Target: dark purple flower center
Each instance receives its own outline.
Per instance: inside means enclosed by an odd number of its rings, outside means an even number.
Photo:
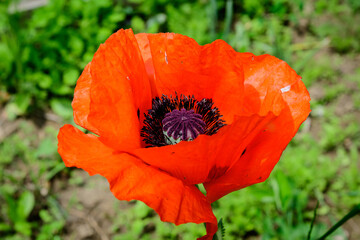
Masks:
[[[145,118],[143,124],[140,134],[143,138],[144,142],[149,146],[146,147],[158,147],[176,144],[182,141],[189,141],[193,140],[201,134],[209,135],[210,136],[217,133],[219,129],[226,125],[218,108],[214,106],[213,100],[204,98],[200,100],[196,100],[194,96],[186,96],[181,94],[180,96],[175,93],[175,96],[169,96],[163,95],[160,97],[155,97],[152,101],[152,108],[146,113],[144,113]],[[140,116],[140,112],[138,112],[138,116]]]
[[[193,110],[187,110],[183,108],[180,111],[176,109],[166,114],[162,121],[163,127],[163,132],[165,136],[165,140],[167,144],[175,144],[181,141],[190,141],[195,139],[199,135],[204,133],[204,129],[206,125],[202,119],[202,115],[197,113]]]

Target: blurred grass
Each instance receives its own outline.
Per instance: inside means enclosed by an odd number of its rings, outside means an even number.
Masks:
[[[0,239],[62,239],[67,233],[71,212],[67,212],[59,201],[60,192],[55,192],[55,183],[61,183],[62,188],[82,187],[84,183],[77,178],[72,177],[72,171],[66,169],[56,152],[56,141],[57,127],[64,121],[71,122],[72,112],[70,104],[76,81],[84,66],[89,62],[100,43],[119,28],[133,28],[134,32],[175,32],[187,35],[204,45],[218,38],[224,39],[238,51],[258,54],[269,53],[286,61],[301,75],[312,96],[312,113],[284,153],[281,160],[267,181],[230,194],[214,204],[215,214],[224,220],[227,239],[306,239],[316,202],[319,201],[318,218],[313,229],[313,239],[320,236],[334,223],[360,202],[359,177],[360,121],[360,42],[360,26],[356,23],[360,18],[360,3],[355,0],[320,0],[316,1],[256,0],[232,1],[200,0],[196,1],[140,0],[115,1],[53,0],[48,5],[29,11],[9,13],[9,6],[18,1],[0,1],[0,122],[5,129],[5,122],[21,122],[15,132],[0,141]],[[195,224],[176,226],[161,222],[146,205],[138,202],[123,210],[115,209],[117,214],[105,231],[115,239],[193,239],[203,234],[205,229]],[[334,233],[329,239],[358,239],[360,233],[348,226]],[[352,223],[359,228],[359,221]]]

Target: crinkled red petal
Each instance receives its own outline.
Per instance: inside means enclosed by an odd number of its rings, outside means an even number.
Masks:
[[[212,98],[216,105],[221,111],[222,115],[226,118],[228,123],[231,123],[236,115],[240,112],[243,100],[243,69],[239,63],[235,61],[237,54],[227,43],[221,40],[214,41],[213,43],[201,46],[193,39],[180,34],[168,33],[160,33],[158,34],[147,34],[148,44],[143,34],[136,39],[141,38],[141,42],[146,42],[146,44],[140,44],[140,49],[148,64],[148,75],[155,74],[154,83],[158,93],[169,96],[176,94],[193,95],[200,100],[203,98]],[[151,54],[151,63],[149,56],[149,51]]]
[[[223,127],[218,133],[212,136],[201,135],[193,141],[189,142],[181,142],[175,145],[170,145],[162,147],[142,148],[128,151],[132,154],[140,158],[148,164],[159,168],[182,180],[188,184],[197,184],[210,181],[224,174],[227,170],[233,166],[240,157],[249,143],[257,136],[274,117],[271,112],[266,116],[250,116],[238,117],[231,125]]]
[[[161,96],[161,93],[158,92],[155,83],[155,73],[154,66],[150,49],[150,44],[146,33],[140,33],[135,35],[135,37],[138,43],[139,47],[144,63],[147,74],[150,82],[152,94],[154,96]]]
[[[216,219],[212,212],[210,204],[202,193],[193,185],[186,185],[180,180],[152,166],[145,164],[142,160],[130,155],[123,153],[117,153],[111,148],[102,143],[99,138],[93,135],[85,134],[76,128],[70,125],[66,125],[60,129],[58,137],[58,151],[67,167],[76,167],[81,168],[88,172],[90,175],[99,174],[107,178],[110,184],[110,188],[114,195],[120,200],[138,200],[142,201],[155,210],[160,216],[161,220],[178,224],[189,223],[187,222],[216,224]],[[216,228],[211,228],[208,233],[209,234],[208,240],[216,232]]]
[[[267,55],[256,57],[250,54],[240,54],[240,58],[244,64],[245,70],[245,89],[250,91],[245,91],[245,106],[254,106],[253,108],[249,107],[246,114],[258,113],[259,115],[263,115],[271,111],[278,115],[277,117],[266,126],[265,131],[260,132],[248,145],[245,152],[231,169],[221,177],[213,180],[204,184],[207,191],[207,197],[212,202],[231,192],[262,181],[266,180],[279,159],[283,151],[286,147],[297,131],[300,125],[307,117],[310,112],[309,95],[299,76],[284,62],[274,57]]]
[[[99,48],[79,79],[75,90],[73,106],[74,112],[74,117],[77,124],[99,135],[101,141],[114,148],[119,150],[123,149],[140,147],[142,143],[140,139],[140,129],[143,118],[143,113],[147,111],[151,106],[151,100],[153,97],[151,91],[151,84],[148,78],[138,44],[131,30],[120,30],[114,34],[103,44]]]
[[[99,132],[96,127],[89,123],[88,118],[87,120],[90,110],[90,90],[92,79],[90,72],[90,68],[91,64],[90,62],[85,68],[77,81],[73,100],[72,105],[74,111],[73,116],[74,114],[74,120],[76,124],[94,133],[99,134]]]

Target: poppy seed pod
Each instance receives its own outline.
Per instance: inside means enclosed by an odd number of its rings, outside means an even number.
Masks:
[[[269,55],[256,56],[250,53],[237,53],[222,39],[200,47],[192,38],[172,33],[146,34],[133,34],[132,30],[119,30],[101,45],[90,62],[85,68],[77,83],[72,104],[75,123],[95,134],[86,134],[71,125],[61,127],[58,137],[58,150],[66,166],[82,168],[91,175],[99,174],[108,179],[112,193],[120,200],[140,200],[155,210],[163,221],[179,224],[188,223],[206,223],[207,233],[202,239],[211,240],[217,229],[217,221],[210,204],[230,192],[264,181],[269,175],[286,147],[310,112],[310,97],[299,75],[283,61]],[[202,183],[206,190],[206,196],[195,186]]]

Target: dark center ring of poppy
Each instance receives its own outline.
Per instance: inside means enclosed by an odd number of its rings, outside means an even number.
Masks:
[[[190,141],[195,139],[199,135],[204,133],[204,128],[206,125],[202,119],[201,115],[194,112],[194,110],[185,110],[183,107],[180,111],[176,109],[171,112],[167,113],[162,121],[163,127],[163,131],[165,138],[165,142],[168,144],[175,144],[181,141]]]
[[[225,121],[221,119],[222,115],[221,116],[218,108],[213,106],[214,104],[212,99],[207,99],[205,98],[199,101],[193,96],[189,96],[179,95],[175,94],[175,97],[163,95],[161,98],[157,97],[152,100],[152,109],[148,110],[147,114],[145,113],[144,125],[141,131],[141,135],[146,144],[150,147],[158,146],[158,147],[172,144],[176,144],[182,141],[189,141],[193,140],[201,134],[212,135],[216,133],[219,129],[225,125]]]

